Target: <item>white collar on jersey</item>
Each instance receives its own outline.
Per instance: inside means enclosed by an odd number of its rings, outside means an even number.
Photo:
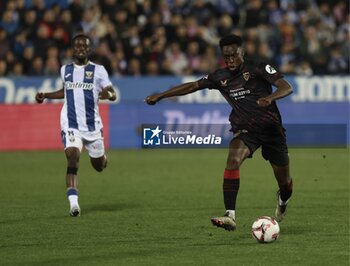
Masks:
[[[73,62],[74,67],[77,68],[83,68],[87,66],[87,65],[91,63],[90,59],[87,63],[88,64],[82,65],[78,65]]]

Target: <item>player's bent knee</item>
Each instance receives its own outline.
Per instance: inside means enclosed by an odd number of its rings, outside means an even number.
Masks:
[[[231,154],[228,158],[226,168],[229,169],[238,169],[241,164],[242,161],[239,156],[231,156]]]
[[[102,164],[99,162],[95,162],[97,161],[93,162],[92,161],[92,165],[94,169],[98,172],[102,172],[104,168]]]
[[[91,154],[90,156],[90,160],[91,164],[96,171],[98,172],[102,172],[107,166],[108,160],[106,155],[104,154],[100,157],[91,157]]]
[[[95,167],[95,170],[98,172],[102,172],[104,168],[100,167]]]

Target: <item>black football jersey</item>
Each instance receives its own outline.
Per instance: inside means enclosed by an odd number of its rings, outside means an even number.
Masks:
[[[262,107],[258,106],[257,101],[259,98],[269,96],[272,92],[272,85],[277,79],[284,78],[282,74],[278,72],[269,64],[250,61],[244,61],[238,70],[232,71],[227,68],[219,69],[198,81],[200,88],[218,89],[232,107],[232,111],[229,119],[231,123],[233,132],[240,130],[247,130],[248,132],[263,133],[272,133],[277,127],[281,127],[281,117],[275,101],[266,107]]]

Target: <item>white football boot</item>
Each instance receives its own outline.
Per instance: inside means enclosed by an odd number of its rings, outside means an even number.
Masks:
[[[284,218],[286,214],[288,202],[289,202],[289,198],[286,202],[282,202],[282,200],[280,198],[280,191],[278,191],[277,194],[277,204],[275,212],[275,217],[277,222],[281,222]]]
[[[211,219],[212,224],[215,226],[220,227],[226,229],[224,230],[232,231],[236,229],[236,225],[235,218],[234,220],[231,216],[230,217],[228,212],[226,212],[224,216],[220,217],[216,217]]]
[[[70,215],[73,217],[80,216],[81,212],[79,205],[72,205],[70,209]]]

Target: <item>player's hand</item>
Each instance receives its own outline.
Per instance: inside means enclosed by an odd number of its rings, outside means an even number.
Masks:
[[[263,97],[265,98],[261,98],[257,100],[257,104],[261,107],[265,107],[270,105],[272,101],[271,99],[270,101],[270,99],[266,97],[267,98]]]
[[[103,89],[99,94],[99,99],[102,100],[108,100],[110,95],[109,94],[108,92],[110,91]]]
[[[106,89],[103,89],[99,94],[99,99],[102,100],[110,100],[112,101],[116,99],[115,95],[110,91]]]
[[[158,96],[154,95],[146,97],[145,102],[150,105],[154,105],[160,100]]]
[[[35,97],[35,100],[38,101],[36,102],[40,104],[43,103],[44,99],[46,98],[44,93],[40,92],[38,92]]]

